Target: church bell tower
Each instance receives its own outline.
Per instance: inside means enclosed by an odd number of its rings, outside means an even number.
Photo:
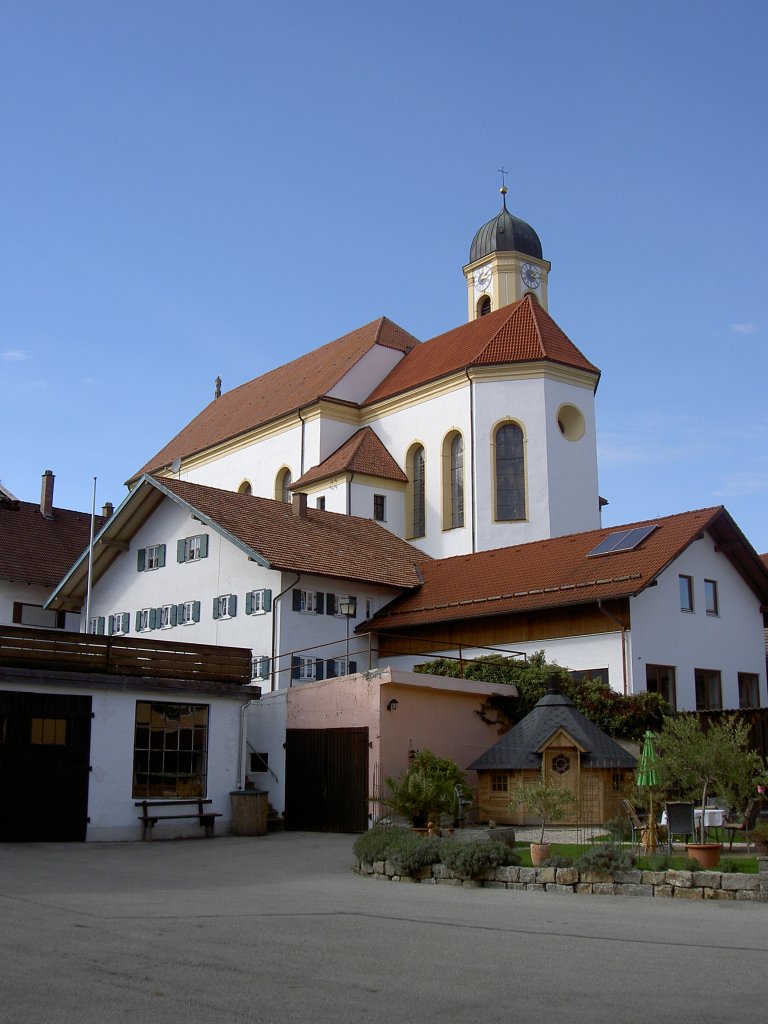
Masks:
[[[547,310],[547,281],[551,264],[542,257],[541,241],[531,226],[508,212],[506,205],[507,187],[501,185],[502,209],[499,214],[476,232],[471,246],[469,263],[463,268],[468,290],[468,320],[472,320],[517,301],[527,294],[533,294],[543,308]]]

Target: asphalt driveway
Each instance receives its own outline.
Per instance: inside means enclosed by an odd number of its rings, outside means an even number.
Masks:
[[[124,844],[32,844],[0,846],[0,1021],[16,1024],[110,1024],[119,1021],[191,1024],[397,1022],[563,1020],[618,1024],[640,1020],[715,1021],[723,1018],[766,1019],[765,969],[768,946],[768,904],[703,902],[528,893],[380,882],[351,873],[351,836],[287,833],[255,839],[227,838]]]

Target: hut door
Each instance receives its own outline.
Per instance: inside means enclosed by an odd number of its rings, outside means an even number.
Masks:
[[[580,763],[578,750],[571,747],[549,747],[545,753],[548,781],[569,790],[577,799],[579,795],[579,771]],[[576,812],[572,812],[564,818],[564,822],[576,821],[577,816]]]

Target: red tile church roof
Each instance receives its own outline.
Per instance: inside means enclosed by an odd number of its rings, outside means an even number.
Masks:
[[[291,486],[295,490],[314,482],[348,471],[385,479],[407,482],[407,478],[371,427],[365,427],[358,431],[322,463],[308,471]]]

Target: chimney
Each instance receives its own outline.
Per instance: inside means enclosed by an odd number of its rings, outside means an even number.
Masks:
[[[113,503],[107,501],[102,508],[102,516],[106,519],[110,518],[114,511]]]
[[[43,516],[47,519],[53,519],[53,501],[54,483],[55,477],[51,470],[46,470],[42,475],[42,484],[41,491],[40,510]]]
[[[296,492],[292,496],[292,503],[293,515],[299,518],[306,519],[307,517],[307,497],[306,493]]]

